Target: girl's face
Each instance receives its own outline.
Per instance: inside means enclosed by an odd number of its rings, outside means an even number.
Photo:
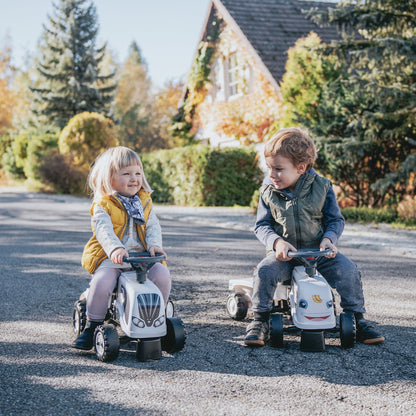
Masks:
[[[111,185],[114,190],[124,196],[132,196],[136,194],[141,188],[143,179],[143,173],[141,167],[138,165],[133,165],[123,168],[115,173],[111,179]]]
[[[277,190],[289,189],[292,193],[294,190],[297,182],[299,178],[306,170],[306,163],[299,163],[296,167],[291,160],[278,154],[273,157],[265,157],[267,167],[269,168],[269,176]]]

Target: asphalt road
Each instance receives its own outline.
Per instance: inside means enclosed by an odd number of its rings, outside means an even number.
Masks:
[[[235,210],[225,219],[223,211],[203,210],[201,214],[184,215],[180,210],[161,208],[160,214],[164,235],[164,243],[174,281],[172,295],[178,316],[183,319],[187,332],[186,346],[182,351],[171,355],[165,353],[160,362],[138,363],[133,345],[122,346],[118,359],[111,363],[100,363],[92,352],[79,352],[70,348],[72,340],[71,315],[74,301],[88,285],[88,274],[79,266],[82,250],[90,235],[88,200],[24,193],[4,193],[0,194],[0,288],[1,304],[0,329],[0,415],[202,415],[381,415],[416,415],[415,375],[415,292],[415,255],[402,250],[393,252],[381,244],[376,244],[377,230],[367,234],[350,228],[340,246],[341,251],[355,260],[362,271],[368,318],[377,322],[387,341],[379,346],[356,345],[352,350],[342,350],[336,334],[327,334],[325,353],[306,353],[299,350],[299,335],[285,336],[284,348],[249,349],[242,345],[247,321],[233,322],[224,311],[229,278],[250,276],[253,268],[263,256],[264,249],[243,223],[248,217]],[[383,229],[382,241],[389,239],[389,232]],[[412,231],[404,236],[406,242],[415,235]]]

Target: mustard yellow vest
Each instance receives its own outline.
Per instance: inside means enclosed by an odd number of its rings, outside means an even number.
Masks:
[[[91,215],[93,215],[94,204],[97,204],[105,210],[110,215],[115,234],[121,240],[127,226],[128,220],[128,216],[126,211],[120,200],[112,195],[104,197],[100,200],[93,202],[90,211]],[[84,249],[81,262],[83,267],[91,274],[93,274],[101,263],[107,258],[107,256],[97,239],[95,234],[95,230],[93,229],[93,235],[86,245]],[[149,193],[141,189],[138,194],[142,204],[144,213],[144,219],[145,223],[142,225],[136,224],[137,231],[140,241],[147,251],[147,247],[145,239],[145,229],[152,206],[152,201]]]

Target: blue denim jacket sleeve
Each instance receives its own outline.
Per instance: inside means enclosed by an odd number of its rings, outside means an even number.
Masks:
[[[323,216],[324,233],[323,238],[329,238],[335,246],[336,245],[343,231],[345,222],[337,202],[335,194],[331,186],[326,197],[322,212]],[[281,237],[274,230],[275,221],[273,217],[270,209],[264,202],[260,195],[259,205],[258,205],[256,221],[254,228],[254,232],[259,241],[263,243],[267,250],[272,250],[275,240]]]
[[[280,237],[274,230],[274,226],[275,222],[270,209],[268,206],[266,206],[261,196],[260,197],[257,212],[256,222],[254,228],[254,232],[259,241],[264,244],[267,250],[273,250],[273,246],[275,241]]]
[[[344,229],[345,221],[344,217],[342,215],[336,199],[336,197],[332,187],[330,187],[326,197],[325,203],[322,211],[323,213],[324,234],[323,238],[329,238],[335,246],[338,244],[338,241],[341,236]]]

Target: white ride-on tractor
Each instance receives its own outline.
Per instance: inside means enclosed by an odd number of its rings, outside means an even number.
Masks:
[[[302,351],[325,351],[325,331],[339,332],[342,349],[353,348],[355,341],[355,319],[353,313],[344,312],[339,315],[339,324],[337,328],[335,304],[333,293],[328,283],[317,270],[317,260],[321,257],[329,254],[331,250],[307,249],[300,249],[295,252],[289,252],[288,255],[294,259],[299,259],[303,265],[295,266],[290,280],[278,283],[274,297],[274,304],[270,319],[270,345],[274,347],[283,347],[284,332],[292,332],[301,331],[301,340],[300,347]],[[251,307],[251,299],[253,287],[253,278],[243,278],[229,280],[229,288],[231,292],[227,299],[227,311],[231,318],[238,320],[243,320]],[[284,314],[288,317],[294,325],[288,326],[284,325]]]
[[[151,281],[147,279],[147,272],[152,263],[164,261],[164,256],[158,255],[151,257],[149,253],[130,253],[128,258],[123,258],[123,262],[131,264],[131,270],[122,270],[110,301],[104,323],[96,328],[94,335],[94,346],[97,358],[102,361],[106,362],[115,360],[119,356],[120,345],[133,341],[137,341],[136,356],[139,361],[148,361],[159,360],[162,356],[162,350],[171,353],[179,351],[184,347],[186,336],[182,320],[174,315],[174,304],[170,301],[165,306],[163,297],[157,286]],[[74,304],[72,318],[74,335],[77,337],[84,329],[86,322],[86,298],[88,294],[88,288]]]

